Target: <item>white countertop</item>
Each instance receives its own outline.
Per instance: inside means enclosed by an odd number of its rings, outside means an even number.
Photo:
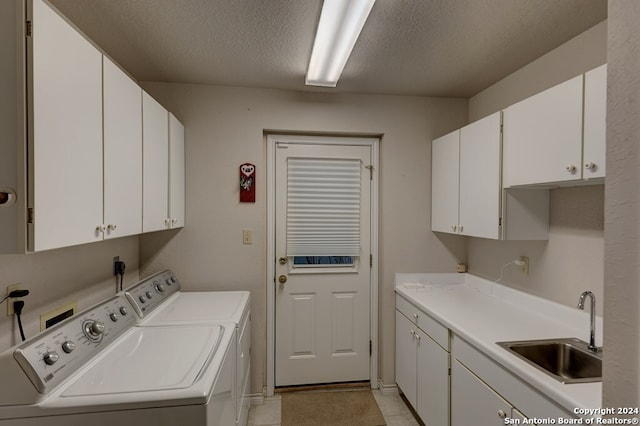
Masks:
[[[574,337],[589,342],[589,313],[553,302],[468,274],[419,274],[397,273],[395,277],[395,291],[410,301],[498,363],[563,407],[573,414],[575,408],[594,409],[601,407],[602,383],[562,384],[499,346],[495,342],[522,340]],[[602,318],[597,317],[596,332],[596,345],[602,346]]]

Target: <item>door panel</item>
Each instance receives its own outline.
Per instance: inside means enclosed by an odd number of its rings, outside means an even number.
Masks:
[[[371,215],[370,172],[366,168],[371,162],[371,147],[367,145],[336,144],[335,138],[329,138],[333,143],[316,143],[296,142],[278,143],[276,150],[276,227],[275,292],[276,340],[275,344],[276,368],[276,386],[284,386],[369,380],[370,302],[370,231]],[[349,256],[338,252],[336,256],[326,255],[287,255],[287,225],[288,167],[301,159],[313,159],[323,163],[327,161],[359,161],[360,209],[354,220],[359,221],[360,245],[358,256]],[[314,202],[310,210],[321,210],[326,207]],[[299,208],[296,212],[296,224],[300,220]],[[354,217],[351,210],[346,216]]]

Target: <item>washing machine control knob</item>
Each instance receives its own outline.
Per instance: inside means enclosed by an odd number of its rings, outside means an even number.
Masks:
[[[148,298],[146,299],[151,299],[153,295],[150,291],[147,291],[145,294],[145,296]]]
[[[164,293],[165,291],[165,289],[163,285],[159,283],[155,283],[154,288],[155,286],[156,291],[160,293]]]
[[[103,322],[96,320],[95,321],[91,321],[87,326],[86,328],[89,334],[94,337],[97,337],[103,334],[105,330],[105,326]]]
[[[116,313],[111,313],[110,312],[109,317],[113,322],[117,322],[119,318],[119,315]]]
[[[126,307],[122,306],[119,310],[120,314],[124,316],[128,314],[128,309]]]
[[[76,347],[75,343],[71,341],[66,341],[62,344],[62,348],[65,353],[71,353]]]
[[[58,353],[54,351],[49,351],[51,352],[46,352],[43,357],[44,362],[48,365],[52,365],[56,363],[59,359],[59,357]]]

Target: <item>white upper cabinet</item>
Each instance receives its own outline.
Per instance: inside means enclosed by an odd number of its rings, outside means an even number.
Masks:
[[[576,180],[581,178],[582,162],[582,118],[583,96],[583,76],[579,76],[508,107],[504,110],[503,181],[505,187]]]
[[[143,232],[149,232],[167,229],[168,214],[169,156],[169,115],[167,110],[148,94],[143,91],[143,206]]]
[[[607,64],[585,73],[584,102],[584,133],[583,176],[585,179],[596,178],[601,178],[605,176],[606,141],[606,102],[607,80]]]
[[[459,232],[465,235],[495,239],[500,239],[500,198],[501,190],[500,177],[501,167],[500,160],[501,138],[501,113],[499,112],[463,127],[460,131],[460,175]]]
[[[102,54],[41,0],[34,0],[31,14],[33,33],[27,44],[29,55],[28,84],[31,97],[28,144],[30,156],[28,163],[30,223],[28,227],[29,249],[36,251],[102,240],[100,229],[103,220],[102,169]]]
[[[103,103],[104,109],[104,238],[112,238],[142,233],[142,89],[118,67],[106,57],[104,57],[103,73],[104,95]]]
[[[183,227],[185,223],[185,166],[184,127],[172,113],[169,116],[169,211],[169,227],[174,228]]]
[[[433,141],[432,150],[432,231],[443,232],[492,239],[527,240],[543,240],[548,238],[548,191],[539,189],[535,190],[515,190],[503,191],[501,184],[501,111],[477,121]]]
[[[459,145],[460,131],[456,130],[433,141],[432,146],[432,230],[442,232],[457,233],[458,221],[459,189]]]

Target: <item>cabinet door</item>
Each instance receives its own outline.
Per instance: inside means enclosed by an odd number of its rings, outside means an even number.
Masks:
[[[398,386],[412,406],[416,409],[417,395],[417,374],[416,341],[415,339],[417,327],[396,309],[396,335],[395,368],[396,382]]]
[[[606,140],[606,101],[607,79],[607,66],[604,65],[585,73],[584,112],[584,137],[583,176],[585,179],[605,177]]]
[[[112,238],[142,233],[142,89],[108,58],[104,57],[103,72],[104,100],[104,210],[105,238]]]
[[[168,170],[169,164],[168,157],[169,153],[168,138],[168,111],[143,90],[143,216],[143,232],[148,232],[166,229],[168,224],[168,196],[169,174]]]
[[[425,424],[429,426],[448,426],[449,422],[449,377],[448,373],[449,361],[449,354],[434,341],[419,329],[417,335],[418,344],[417,361],[418,378],[417,383],[417,413]]]
[[[575,180],[581,178],[582,140],[582,109],[583,77],[579,76],[504,109],[503,126],[503,182],[505,187],[520,185]]]
[[[99,227],[102,223],[103,208],[102,189],[102,54],[55,12],[41,0],[34,0],[32,10],[33,36],[28,39],[29,55],[29,82],[32,99],[29,124],[29,205],[33,210],[33,222],[29,229],[29,249],[36,251],[85,243],[103,239]]]
[[[502,113],[498,112],[464,127],[460,130],[460,174],[459,229],[463,235],[496,239],[500,239],[500,228],[499,224],[501,191],[500,175],[501,165],[500,157],[501,139],[500,129]]]
[[[431,226],[433,231],[453,233],[457,233],[458,218],[459,188],[459,139],[460,131],[458,130],[434,140],[432,144],[432,203]]]
[[[170,151],[169,156],[169,209],[170,227],[175,228],[184,226],[185,218],[185,166],[184,127],[171,113],[169,116],[169,147]]]
[[[480,425],[486,426],[497,425],[504,425],[504,418],[511,413],[512,406],[482,382],[465,367],[456,360],[452,361],[451,408],[451,426],[457,426]]]

